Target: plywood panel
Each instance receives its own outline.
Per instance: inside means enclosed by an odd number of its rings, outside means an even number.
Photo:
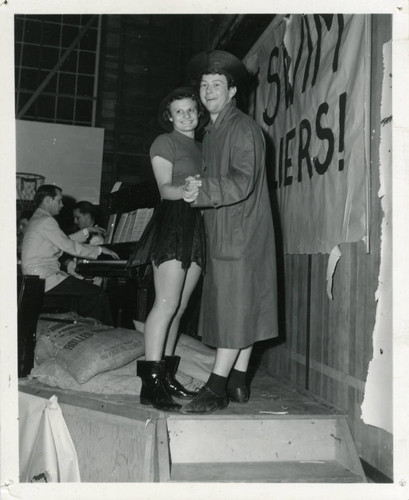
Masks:
[[[353,473],[334,461],[303,462],[291,461],[284,462],[224,463],[176,464],[172,470],[172,482],[216,482],[277,483],[362,483],[362,477]]]
[[[193,420],[168,418],[168,428],[172,463],[240,462],[304,460],[334,460],[336,456],[337,443],[337,421],[333,419],[321,419],[317,420],[284,418],[280,419],[243,419],[233,420],[221,419]]]
[[[145,421],[133,420],[119,416],[64,404],[60,404],[62,411],[77,453],[82,482],[128,482],[153,480],[153,459],[155,440],[155,427],[153,423],[145,424]]]

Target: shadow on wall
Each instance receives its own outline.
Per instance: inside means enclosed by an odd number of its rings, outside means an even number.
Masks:
[[[274,162],[275,155],[271,137],[264,133],[264,135],[266,142],[266,168],[272,214],[274,225],[275,235],[277,271],[278,303],[278,308],[279,338],[283,343],[286,339],[286,322],[285,313],[286,309],[285,298],[285,267],[283,243],[282,230],[280,216],[276,194],[276,192],[273,188],[274,176]]]
[[[285,295],[285,277],[284,256],[282,232],[280,217],[276,195],[273,187],[274,171],[273,167],[274,163],[274,151],[271,139],[267,134],[264,134],[266,142],[266,169],[272,214],[274,224],[275,234],[277,274],[277,300],[279,336],[276,338],[258,342],[254,346],[249,367],[249,375],[251,380],[259,367],[264,353],[268,350],[285,342],[287,334],[286,331],[286,319],[285,314],[286,310]]]

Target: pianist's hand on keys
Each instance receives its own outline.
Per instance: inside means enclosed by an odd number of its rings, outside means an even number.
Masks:
[[[101,246],[101,254],[104,254],[109,255],[113,258],[117,260],[119,259],[119,257],[117,253],[111,250],[110,249],[103,246]]]
[[[89,234],[96,234],[100,235],[105,238],[107,235],[107,230],[98,226],[91,226],[86,228],[88,230]]]

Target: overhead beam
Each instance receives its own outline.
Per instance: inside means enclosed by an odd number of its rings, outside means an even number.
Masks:
[[[235,34],[240,25],[245,17],[245,15],[230,15],[226,21],[219,27],[218,32],[214,37],[211,45],[210,50],[220,49],[224,48]]]

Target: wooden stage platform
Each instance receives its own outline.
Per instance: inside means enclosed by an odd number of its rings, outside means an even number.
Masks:
[[[217,415],[230,416],[243,416],[268,414],[301,416],[326,415],[343,415],[338,410],[315,400],[305,392],[299,390],[288,384],[266,374],[262,369],[255,374],[251,384],[251,397],[247,404],[230,403],[228,407],[217,412]],[[139,396],[119,395],[105,395],[80,392],[43,385],[34,380],[19,379],[19,390],[46,398],[50,398],[54,393],[58,398],[59,403],[64,403],[85,408],[107,412],[129,418],[159,418],[165,413],[148,406],[139,405]]]
[[[19,390],[47,399],[56,394],[77,451],[82,481],[87,482],[136,482],[140,481],[205,482],[366,482],[365,478],[344,414],[312,398],[307,394],[258,370],[252,381],[250,401],[246,404],[230,403],[228,407],[212,414],[192,416],[160,411],[140,404],[139,397],[82,393],[50,387],[25,379],[19,380]]]

